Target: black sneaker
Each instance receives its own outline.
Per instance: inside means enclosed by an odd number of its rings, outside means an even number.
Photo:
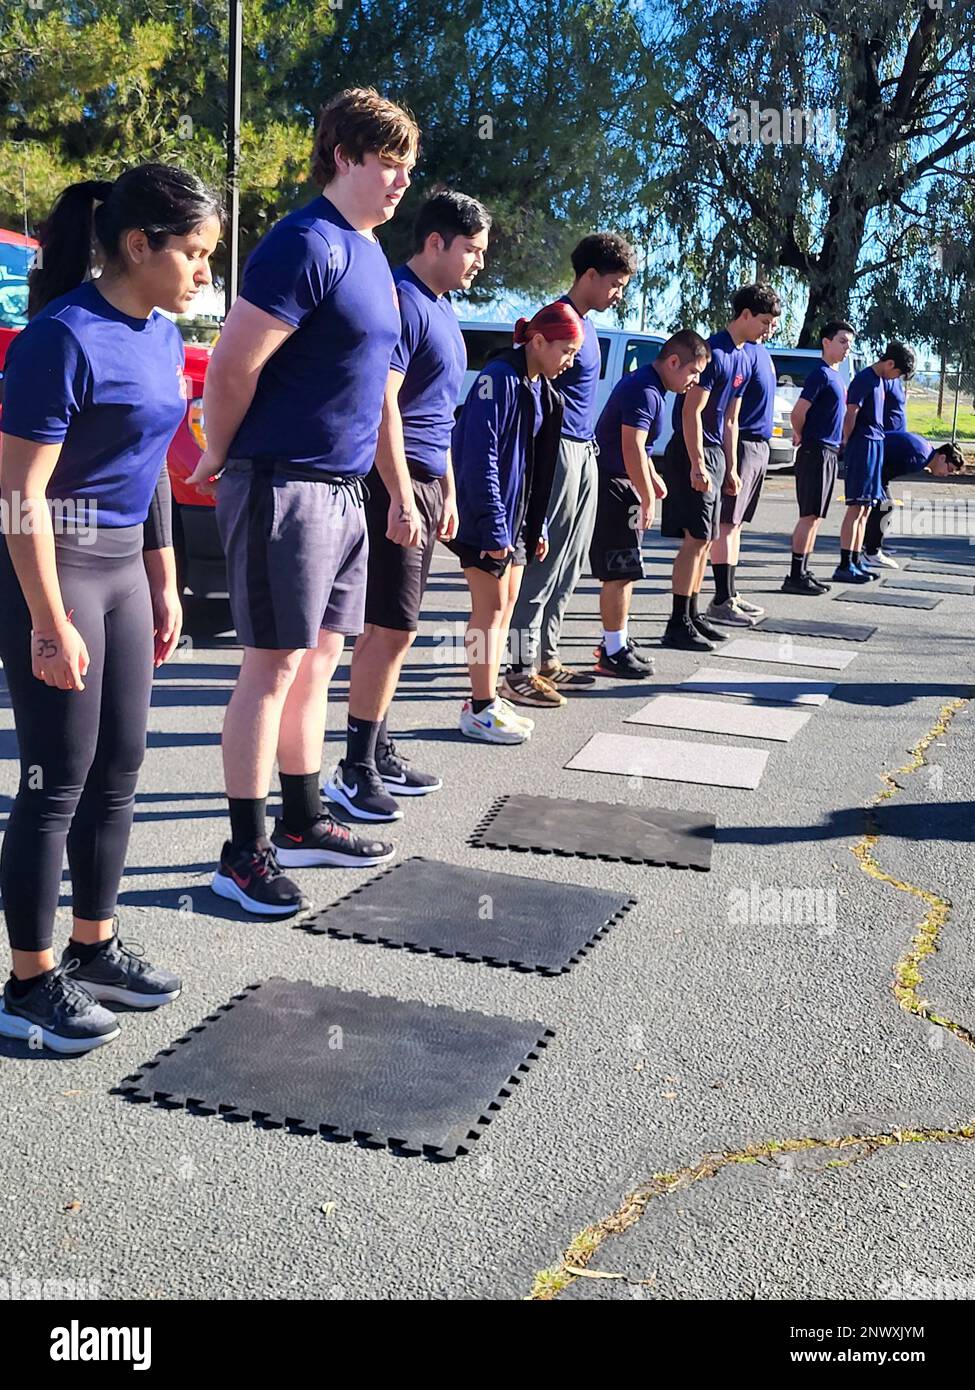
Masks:
[[[70,940],[62,956],[62,965],[75,960],[74,977],[95,1000],[120,1003],[143,1009],[154,1008],[175,1000],[181,992],[183,982],[177,975],[153,965],[145,959],[142,947],[135,943],[125,944],[120,941],[117,932],[89,962],[82,962],[73,952]]]
[[[382,780],[376,768],[365,764],[348,764],[340,760],[322,789],[323,796],[340,805],[355,819],[366,821],[379,821],[388,822],[402,819],[403,815],[394,798],[386,791]]]
[[[52,971],[38,978],[38,982],[21,997],[15,997],[9,980],[0,999],[0,1036],[25,1040],[31,1045],[37,1040],[53,1051],[63,1054],[82,1054],[115,1039],[122,1032],[114,1014],[100,1005],[87,990],[72,978],[76,967],[62,962]]]
[[[680,650],[705,652],[714,650],[714,644],[703,635],[689,618],[668,621],[661,642],[662,646]]]
[[[565,667],[558,659],[548,663],[543,663],[539,668],[539,674],[558,690],[590,688],[596,684],[596,679],[591,673]]]
[[[631,680],[647,680],[653,673],[653,663],[637,655],[628,645],[611,655],[606,652],[605,646],[602,642],[597,650],[596,672],[602,675]]]
[[[260,915],[288,916],[309,908],[309,904],[295,883],[282,873],[274,848],[267,840],[236,850],[229,841],[224,843],[219,867],[211,883],[212,890],[221,897],[237,902],[248,911]]]
[[[272,842],[281,863],[290,867],[310,867],[328,865],[352,867],[370,867],[386,862],[394,857],[396,848],[388,843],[363,839],[355,835],[346,827],[324,813],[301,835],[287,830],[280,821],[276,821]]]
[[[781,587],[781,592],[792,594],[810,596],[820,596],[829,591],[830,586],[821,583],[808,572],[803,572],[797,579],[790,574],[786,576]]]
[[[708,622],[700,614],[690,617],[690,622],[705,639],[714,644],[727,640],[729,634],[721,630]]]
[[[409,766],[409,758],[398,753],[395,743],[391,739],[383,749],[377,749],[376,766],[383,783],[397,795],[422,796],[441,789],[443,784],[441,779],[435,775],[417,771]]]

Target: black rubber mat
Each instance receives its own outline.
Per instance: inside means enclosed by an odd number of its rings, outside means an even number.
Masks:
[[[946,577],[960,576],[967,577],[975,577],[975,564],[968,564],[952,561],[935,562],[926,560],[912,560],[902,566],[903,570],[908,571],[942,575]]]
[[[474,846],[566,855],[709,871],[716,822],[713,817],[690,812],[674,813],[663,809],[596,801],[552,798],[524,795],[512,795],[500,798],[475,830],[471,842]]]
[[[555,975],[566,971],[637,902],[634,898],[572,884],[559,883],[465,867],[414,857],[395,865],[300,924],[304,930],[452,957]]]
[[[325,1135],[447,1158],[467,1152],[554,1034],[539,1022],[487,1015],[275,977],[249,987],[123,1082],[121,1089],[133,1099],[158,1100],[320,1132]]]
[[[844,593],[837,596],[838,601],[861,603],[929,610],[936,608],[944,600],[924,594],[878,589],[877,585],[873,584],[868,587],[852,593]]]
[[[839,640],[863,642],[869,639],[877,630],[876,626],[838,623],[813,618],[805,619],[771,618],[767,617],[759,620],[754,630],[792,635],[813,636]]]
[[[936,578],[929,575],[891,574],[887,573],[881,582],[883,587],[900,590],[971,595],[975,594],[975,582],[960,577],[952,579]]]

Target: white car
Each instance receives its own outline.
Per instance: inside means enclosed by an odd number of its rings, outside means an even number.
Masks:
[[[770,445],[770,469],[791,468],[794,459],[789,416],[807,375],[822,355],[814,349],[794,349],[770,345],[769,350],[777,369],[777,384],[773,421],[773,435]],[[666,339],[664,335],[605,328],[597,325],[602,361],[597,399],[600,412],[614,385],[626,374],[654,360]],[[457,406],[463,403],[477,375],[489,357],[499,350],[511,346],[513,324],[461,319],[460,324],[467,347],[468,365]],[[657,456],[662,455],[672,434],[671,415],[673,396],[668,394],[665,421],[654,451]],[[848,358],[839,367],[847,384],[860,364]]]

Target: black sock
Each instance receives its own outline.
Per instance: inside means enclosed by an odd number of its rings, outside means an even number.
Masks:
[[[807,556],[803,554],[797,554],[793,552],[792,556],[790,577],[794,580],[800,580],[806,571]]]
[[[266,798],[242,799],[229,798],[229,807],[231,826],[231,840],[233,848],[240,849],[250,845],[266,835]]]
[[[851,553],[851,560],[854,567],[859,567],[861,563],[861,550],[853,550]]]
[[[493,703],[493,699],[481,699],[471,698],[472,709],[475,714],[479,714]]]
[[[82,964],[87,964],[107,946],[112,938],[91,944],[79,942],[72,938],[68,941],[68,951],[70,956],[79,959]]]
[[[321,793],[319,783],[319,771],[305,774],[280,774],[280,781],[282,797],[282,821],[288,829],[301,832],[309,828],[322,814]]]
[[[672,621],[683,621],[689,619],[690,596],[682,595],[675,593],[673,597]]]
[[[851,564],[851,556],[852,552],[849,550],[845,550],[841,548],[841,568],[849,568]]]
[[[729,597],[735,597],[737,593],[736,584],[736,573],[737,565],[728,564],[728,585]]]
[[[715,585],[715,604],[722,604],[728,601],[731,592],[730,583],[730,571],[731,567],[727,564],[721,564],[713,563],[712,567]]]
[[[355,765],[375,766],[377,742],[382,720],[373,721],[353,716],[349,714],[347,726],[347,739],[346,764]]]
[[[53,968],[21,981],[14,974],[10,975],[8,987],[14,998],[23,998],[37,984],[54,973]]]
[[[692,622],[697,620],[699,615],[698,611],[699,593],[695,592],[689,596],[688,603],[688,615]]]
[[[389,744],[389,739],[387,723],[387,716],[384,715],[378,726],[376,742],[376,755],[377,759],[385,755]]]

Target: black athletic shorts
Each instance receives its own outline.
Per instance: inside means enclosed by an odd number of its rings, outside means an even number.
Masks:
[[[510,565],[524,566],[527,562],[525,528],[523,524],[516,540],[513,553],[509,552],[506,558],[501,560],[486,555],[482,557],[480,548],[455,540],[446,543],[448,547],[459,559],[462,569],[475,568],[499,578],[503,577]]]
[[[368,493],[365,508],[369,539],[369,554],[365,609],[365,623],[401,631],[415,631],[437,539],[437,533],[443,510],[443,491],[439,480],[423,480],[412,478],[413,491],[421,523],[421,541],[418,547],[405,547],[389,541],[386,536],[390,497],[375,467],[366,478]]]
[[[769,441],[762,439],[739,436],[738,451],[738,468],[740,479],[739,493],[733,495],[723,492],[721,506],[721,522],[737,526],[752,521],[756,512],[767,470],[770,451]]]
[[[690,480],[690,461],[682,436],[674,434],[668,444],[663,460],[662,475],[668,490],[662,504],[661,533],[664,537],[684,539],[685,534],[699,540],[713,541],[718,538],[721,513],[721,492],[726,470],[725,454],[721,447],[708,444],[704,445],[704,465],[710,480],[709,492],[701,492],[692,488]]]
[[[589,554],[591,574],[601,581],[643,579],[642,550],[643,531],[634,526],[634,521],[639,522],[640,505],[638,496],[626,477],[614,476],[599,472],[597,510]]]
[[[816,517],[823,518],[827,515],[836,481],[838,468],[838,453],[836,449],[817,441],[800,445],[795,462],[796,493],[800,517]]]

